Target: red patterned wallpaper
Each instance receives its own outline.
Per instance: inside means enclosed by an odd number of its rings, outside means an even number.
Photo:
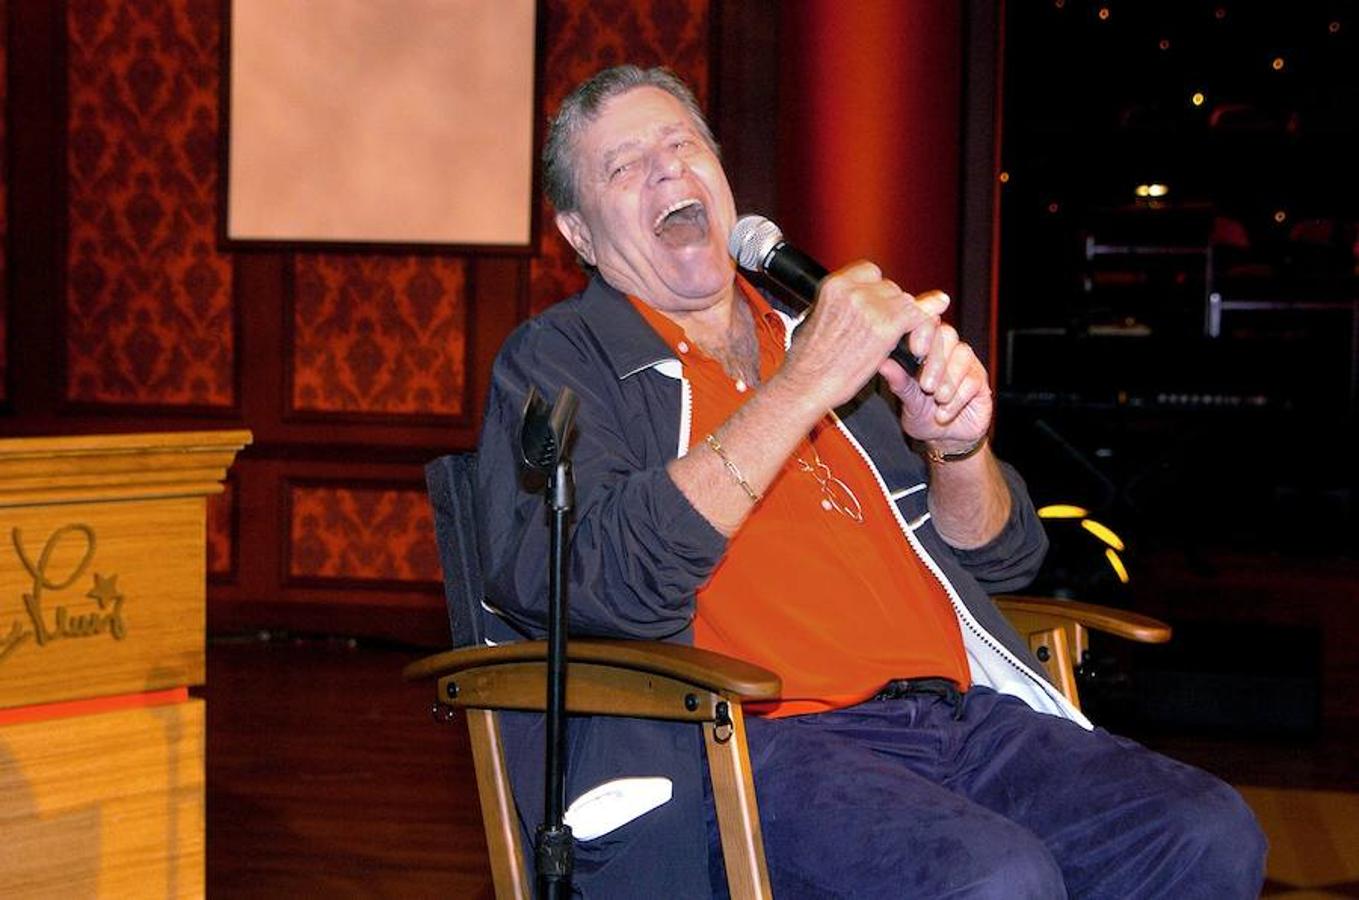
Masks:
[[[368,581],[416,581],[439,582],[441,577],[428,502],[424,491],[419,489],[379,489],[292,485],[289,490],[291,549],[287,571],[291,577],[352,579]]]
[[[296,411],[456,415],[464,411],[467,315],[465,263],[460,259],[304,254],[296,257],[293,319],[291,404]]]
[[[207,498],[206,536],[207,542],[207,572],[213,575],[232,575],[232,552],[235,535],[233,526],[234,516],[235,493],[234,480],[229,477],[224,486],[224,492]]]
[[[67,398],[73,401],[114,404],[233,406],[236,402],[230,260],[215,250],[219,135],[218,128],[221,8],[216,0],[161,0],[151,3],[111,3],[100,0],[70,0],[67,15],[68,57],[68,184],[69,220],[66,305]]]
[[[663,65],[673,70],[691,86],[702,104],[708,94],[710,15],[710,0],[546,0],[545,11],[546,55],[543,80],[543,110],[550,115],[574,86],[599,69],[615,64]],[[574,254],[556,230],[550,206],[542,199],[539,253],[531,262],[531,311],[536,313],[582,288],[585,280]]]

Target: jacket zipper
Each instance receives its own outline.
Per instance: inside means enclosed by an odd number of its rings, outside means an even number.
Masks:
[[[907,526],[876,465],[841,418],[832,409],[829,413],[838,428],[865,462],[897,523],[913,550],[944,589],[959,623],[974,635],[985,646],[1027,679],[1063,713],[1065,718],[1091,728],[1089,720],[1078,710],[1050,683],[1033,672],[976,622],[936,563]],[[809,314],[810,310],[795,319],[779,310],[774,311],[783,319],[785,352],[791,345],[793,332]]]
[[[937,564],[906,525],[896,504],[890,500],[890,492],[876,466],[853,434],[835,412],[829,412],[837,426],[868,466],[896,521],[914,551],[944,589],[959,622],[989,649],[1039,688],[1040,692],[1056,703],[1068,718],[1081,723],[1085,720],[1054,687],[1034,673],[977,623],[958,596],[955,589],[939,569]]]

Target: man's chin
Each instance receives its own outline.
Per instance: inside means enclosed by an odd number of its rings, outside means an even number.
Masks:
[[[666,279],[667,285],[674,295],[696,299],[712,297],[729,289],[734,281],[734,266],[710,266],[698,271],[691,270],[678,272],[673,277]]]

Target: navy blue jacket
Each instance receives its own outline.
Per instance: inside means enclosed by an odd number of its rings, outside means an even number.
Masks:
[[[618,291],[596,277],[584,291],[523,324],[507,340],[496,360],[478,457],[478,492],[482,513],[479,536],[488,596],[487,632],[497,641],[541,636],[545,616],[548,530],[541,495],[525,489],[517,463],[519,421],[530,384],[549,400],[566,384],[581,398],[572,455],[577,491],[568,574],[571,634],[690,641],[696,593],[725,551],[726,539],[697,512],[670,479],[665,466],[688,449],[690,389],[680,361]],[[965,552],[947,546],[929,521],[925,462],[905,443],[896,412],[872,384],[836,412],[842,430],[867,458],[909,544],[944,586],[959,620],[974,682],[1018,696],[1036,709],[1088,724],[1047,680],[1043,669],[988,595],[1019,590],[1031,580],[1042,561],[1047,541],[1018,474],[1001,465],[1012,493],[1011,517],[993,542]],[[701,744],[693,726],[596,717],[572,723],[567,800],[603,781],[626,775],[667,775],[675,784],[675,800],[601,839],[578,846],[577,884],[594,896],[638,896],[638,872],[660,880],[649,888],[665,896],[707,896],[706,843],[703,829]],[[542,808],[541,737],[538,716],[507,715],[504,728],[521,817],[535,825]]]

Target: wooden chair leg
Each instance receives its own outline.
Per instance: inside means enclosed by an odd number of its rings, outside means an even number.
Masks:
[[[729,887],[733,900],[768,900],[772,895],[765,861],[762,837],[741,709],[734,703],[729,705],[730,726],[704,722],[704,739],[712,782],[713,793]]]
[[[531,900],[532,884],[526,869],[517,813],[510,787],[498,718],[494,710],[466,709],[466,715],[496,897],[500,900]]]

